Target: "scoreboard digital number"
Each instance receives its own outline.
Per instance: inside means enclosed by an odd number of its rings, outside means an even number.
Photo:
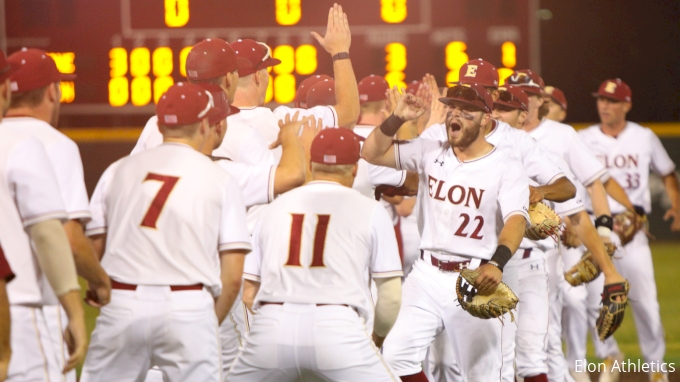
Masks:
[[[31,45],[49,52],[62,72],[79,74],[74,82],[62,83],[62,102],[67,104],[62,111],[84,114],[149,113],[149,109],[170,86],[184,79],[186,57],[194,43],[209,37],[220,37],[230,42],[240,38],[251,38],[270,44],[273,56],[281,60],[281,64],[270,69],[270,83],[265,102],[288,103],[293,102],[298,81],[314,73],[332,74],[332,60],[308,33],[313,30],[323,35],[331,0],[155,0],[107,2],[93,2],[89,0],[40,0],[50,5],[39,21],[25,2],[7,2],[6,9],[8,53]],[[348,0],[340,2],[349,18],[352,35],[351,60],[358,78],[371,74],[384,75],[390,85],[403,86],[426,73],[434,74],[440,83],[457,81],[459,68],[469,59],[481,57],[495,64],[504,79],[517,67],[537,69],[537,28],[533,23],[537,0]],[[72,15],[63,20],[64,8],[71,7]]]

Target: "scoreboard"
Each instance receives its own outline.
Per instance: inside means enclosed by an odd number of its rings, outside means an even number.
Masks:
[[[10,54],[24,46],[39,48],[50,52],[61,72],[78,74],[76,81],[62,83],[62,115],[98,116],[101,124],[114,123],[110,117],[118,115],[148,115],[153,113],[154,104],[170,85],[184,79],[186,57],[193,44],[207,37],[219,37],[231,42],[239,38],[250,38],[267,43],[272,49],[272,55],[283,62],[270,70],[270,84],[265,101],[283,105],[293,101],[297,84],[308,75],[319,73],[332,75],[332,59],[311,36],[310,30],[324,35],[331,0],[4,0],[5,29],[0,29],[0,47]],[[517,68],[538,69],[538,28],[536,15],[539,0],[336,0],[348,15],[352,35],[351,58],[357,78],[372,74],[383,75],[391,85],[403,86],[427,73],[433,73],[440,84],[457,80],[458,70],[467,60],[481,57],[495,65],[503,78]]]

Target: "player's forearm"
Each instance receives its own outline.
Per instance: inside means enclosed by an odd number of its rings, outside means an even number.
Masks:
[[[680,211],[680,194],[679,190],[680,188],[676,174],[674,172],[662,178],[664,185],[671,202],[671,207],[673,210]]]
[[[296,135],[291,137],[282,137],[282,154],[280,162],[275,171],[274,187],[275,195],[281,194],[299,186],[305,182],[306,172],[305,173],[306,158],[304,149]]]
[[[246,279],[243,279],[243,289],[242,300],[245,306],[252,312],[252,308],[254,303],[255,298],[259,290],[261,283]]]
[[[602,239],[593,225],[588,215],[584,210],[569,217],[575,233],[580,238],[587,250],[589,250],[595,261],[606,276],[616,273],[616,269],[611,259],[607,253]]]
[[[418,130],[418,126],[417,124],[418,120],[409,120],[404,123],[398,131],[396,137],[397,140],[409,140],[417,138],[419,134]]]
[[[57,296],[59,297],[72,291],[79,291],[79,286],[73,257],[69,243],[63,227],[60,221],[54,219],[36,223],[28,228],[29,234],[34,244],[36,256],[41,269]]]
[[[415,203],[417,199],[415,197],[411,197],[409,198],[404,198],[402,202],[399,204],[395,206],[397,213],[402,217],[407,217],[411,215],[415,206]]]
[[[103,269],[99,262],[93,246],[84,233],[82,225],[79,221],[71,220],[64,224],[64,228],[66,233],[73,253],[77,274],[82,277],[90,283],[96,285],[101,285],[109,283],[109,277]]]
[[[572,199],[576,194],[576,188],[572,182],[566,177],[561,177],[551,184],[537,187],[543,194],[545,199],[556,202],[563,202]]]
[[[0,280],[0,362],[9,361],[11,354],[10,338],[11,326],[9,304],[6,288],[6,284],[5,280]]]
[[[360,111],[358,87],[357,82],[350,59],[343,59],[334,61],[334,70],[336,101],[335,109],[338,115],[338,119],[339,127],[344,127],[352,129],[358,120]]]
[[[95,235],[89,237],[90,242],[95,252],[97,259],[101,260],[104,254],[106,245],[106,233],[103,234]]]
[[[515,253],[519,247],[527,227],[527,221],[523,215],[513,215],[506,220],[498,239],[498,246],[504,245],[510,249],[511,253]]]
[[[379,165],[387,167],[396,168],[396,161],[394,155],[394,143],[392,135],[387,135],[381,130],[382,124],[381,127],[374,129],[364,143],[361,153],[362,157],[368,162],[372,164]],[[396,124],[400,122],[391,115],[383,124]]]
[[[634,210],[634,207],[630,201],[624,189],[620,185],[613,177],[609,177],[609,179],[603,184],[607,194],[620,204],[624,206],[627,210]]]
[[[231,309],[239,293],[242,282],[244,258],[247,252],[243,251],[220,251],[222,291],[215,304],[215,310],[219,324],[223,321]]]
[[[393,277],[389,278],[383,278],[373,279],[376,283],[378,297],[375,309],[374,333],[381,337],[386,337],[396,321],[401,304],[401,277]]]
[[[69,321],[76,321],[80,322],[82,320],[84,324],[84,313],[83,306],[80,295],[79,291],[75,290],[66,293],[58,296],[60,303],[63,308]]]
[[[586,188],[588,192],[592,201],[593,211],[596,217],[600,216],[605,215],[611,216],[611,211],[608,203],[607,196],[605,189],[601,181],[597,179]]]

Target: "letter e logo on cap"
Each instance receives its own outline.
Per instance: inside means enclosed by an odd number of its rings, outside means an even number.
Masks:
[[[478,66],[476,65],[469,65],[467,68],[467,73],[466,71],[465,77],[476,77],[477,70]]]
[[[605,87],[604,91],[611,94],[614,94],[617,87],[617,84],[614,82],[608,82],[606,86]]]

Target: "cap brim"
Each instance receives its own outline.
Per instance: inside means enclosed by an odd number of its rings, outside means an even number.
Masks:
[[[271,57],[270,57],[266,60],[265,60],[263,64],[264,64],[263,67],[272,67],[281,64],[282,61],[278,59]]]
[[[62,74],[64,73],[60,74],[60,81],[72,81],[76,79],[78,75],[74,74]]]
[[[516,87],[520,89],[526,93],[530,93],[534,95],[536,95],[543,96],[544,94],[543,90],[540,88],[531,86],[513,85]]]
[[[550,95],[551,99],[556,103],[564,110],[566,110],[566,105],[561,101],[552,95]]]
[[[442,103],[446,105],[451,105],[451,103],[456,102],[468,105],[474,107],[480,111],[487,113],[489,113],[490,112],[486,106],[480,103],[478,103],[462,99],[457,98],[445,97],[441,97],[437,99]]]
[[[626,102],[625,100],[615,97],[610,94],[603,93],[597,92],[593,92],[592,95],[593,97],[598,98],[600,97],[605,98],[616,101],[617,102]]]
[[[477,84],[483,87],[487,88],[490,87],[496,88],[500,87],[496,84],[483,83],[474,81],[458,81],[454,82],[449,82],[449,84],[454,85],[474,84]]]
[[[228,116],[240,113],[240,109],[239,108],[232,105],[230,105],[230,109],[227,115]]]
[[[505,106],[510,108],[520,110],[527,111],[529,111],[520,105],[512,103],[500,101],[495,101],[494,104],[494,106],[499,105]]]

